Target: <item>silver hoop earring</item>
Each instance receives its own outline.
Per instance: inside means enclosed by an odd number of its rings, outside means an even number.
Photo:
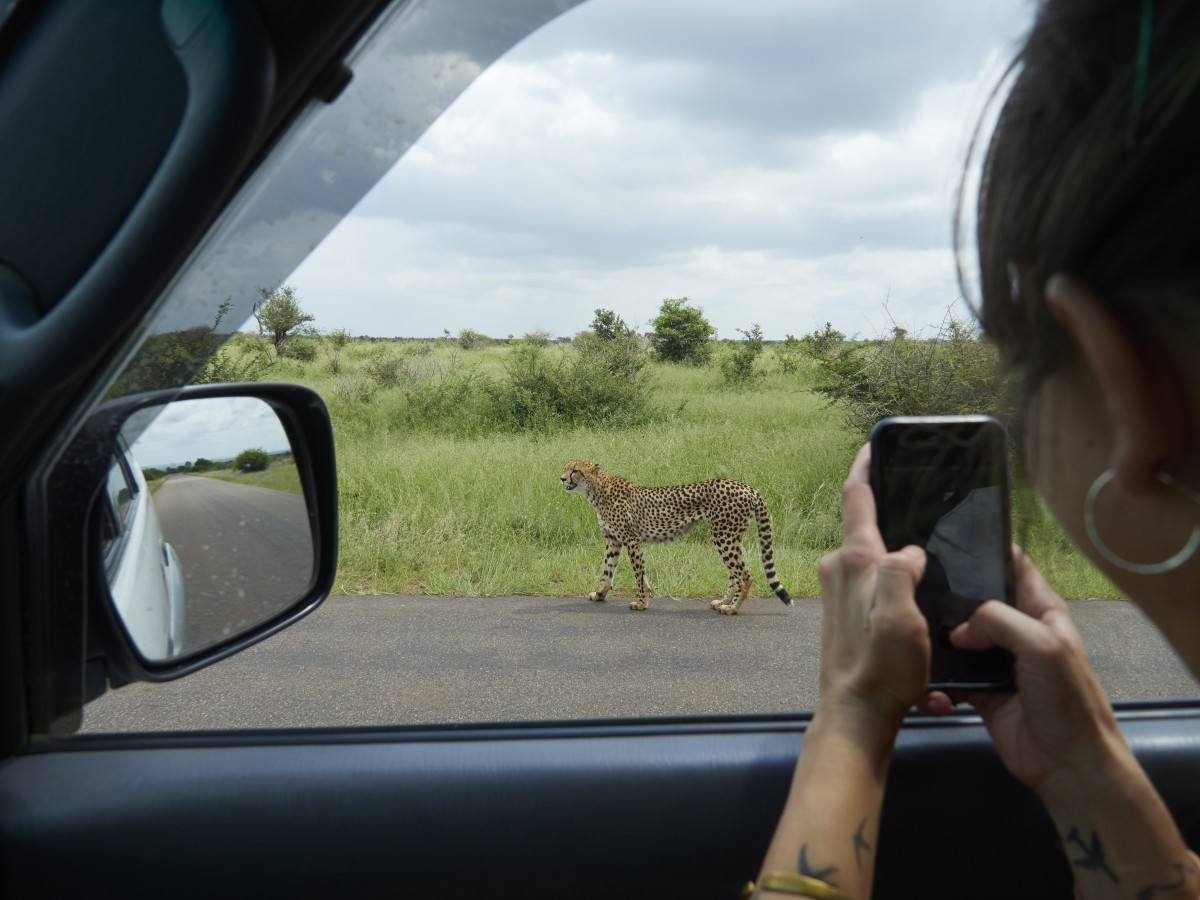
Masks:
[[[1087,494],[1084,509],[1084,522],[1087,533],[1096,550],[1107,560],[1119,568],[1134,574],[1153,575],[1174,571],[1189,561],[1200,547],[1200,524],[1194,525],[1189,540],[1177,553],[1162,562],[1154,563],[1137,563],[1124,559],[1109,548],[1100,537],[1095,520],[1095,506],[1101,492],[1115,478],[1115,471],[1110,468],[1097,477]],[[1171,476],[1161,472],[1158,476],[1160,482],[1200,506],[1200,493]]]

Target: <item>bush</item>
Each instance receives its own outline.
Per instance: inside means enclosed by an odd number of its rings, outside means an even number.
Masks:
[[[547,430],[585,424],[595,427],[637,424],[649,419],[650,386],[641,364],[632,359],[628,347],[614,345],[617,349],[604,352],[598,341],[586,347],[564,352],[525,343],[517,345],[506,363],[504,380],[486,383],[493,424],[498,427],[522,430]]]
[[[470,433],[480,430],[480,380],[470,373],[439,372],[431,377],[407,381],[402,388],[407,402],[406,417],[410,425],[459,433]]]
[[[260,448],[249,448],[238,454],[234,461],[234,469],[241,472],[248,472],[265,471],[269,464],[269,455]],[[201,461],[197,460],[197,467]]]
[[[380,353],[372,356],[364,366],[364,371],[367,377],[379,387],[392,387],[400,382],[403,363],[401,359],[384,353]]]
[[[493,340],[486,335],[471,329],[462,329],[457,336],[456,341],[461,349],[466,350],[480,349],[491,344]]]
[[[784,342],[774,346],[773,350],[781,375],[791,375],[799,372],[804,351],[802,341],[791,334],[786,334]]]
[[[754,323],[749,331],[737,329],[744,337],[740,343],[735,343],[732,349],[722,357],[720,367],[725,385],[734,389],[744,389],[750,386],[756,378],[761,378],[763,373],[755,373],[754,364],[763,351],[764,341],[759,323]]]
[[[836,350],[845,342],[846,336],[832,327],[831,323],[827,322],[821,331],[814,331],[803,337],[799,342],[806,354],[819,358]],[[789,340],[795,339],[788,335]]]
[[[339,401],[346,404],[359,404],[369,402],[374,396],[377,385],[366,378],[358,376],[342,376],[335,381],[332,388],[332,394]]]
[[[552,343],[549,331],[539,329],[524,333],[521,339],[523,343],[540,347],[547,347]]]
[[[571,344],[573,350],[587,361],[587,365],[595,365],[607,372],[629,378],[637,378],[648,363],[649,342],[631,330],[624,331],[614,338],[605,337],[593,330],[581,332],[574,338]]]
[[[959,320],[948,310],[933,339],[912,338],[904,328],[895,327],[890,338],[858,343],[817,339],[807,344],[818,365],[816,390],[845,412],[847,424],[865,434],[882,417],[901,415],[943,415],[989,413],[1005,417],[1009,410],[1005,380],[1000,376],[995,348],[980,339],[979,327],[971,320]]]
[[[661,359],[672,362],[685,362],[697,365],[706,365],[711,357],[712,349],[711,338],[717,331],[704,317],[702,308],[688,306],[688,297],[669,299],[663,300],[658,316],[651,320],[654,330],[649,337],[652,348]]]
[[[300,362],[309,363],[316,359],[318,348],[316,343],[310,339],[292,337],[283,344],[277,351],[279,357],[293,359]]]
[[[237,335],[210,359],[193,380],[193,384],[225,383],[259,381],[274,364],[266,344],[250,335]]]

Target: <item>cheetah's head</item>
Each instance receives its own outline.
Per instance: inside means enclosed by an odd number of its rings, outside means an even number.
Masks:
[[[559,479],[567,491],[579,490],[585,494],[589,492],[594,477],[599,474],[600,465],[580,460],[573,460],[566,465]]]

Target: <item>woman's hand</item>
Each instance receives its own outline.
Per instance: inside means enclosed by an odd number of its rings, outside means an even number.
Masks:
[[[861,448],[844,485],[842,504],[844,537],[842,547],[823,558],[817,567],[824,603],[819,714],[848,712],[891,730],[889,742],[908,708],[925,698],[930,666],[930,645],[926,623],[915,602],[915,589],[926,567],[924,550],[913,546],[888,554],[878,527],[875,502],[869,480],[870,446]],[[941,694],[930,697],[933,712],[948,712],[950,701]]]
[[[1195,897],[1200,875],[1195,856],[1188,851],[1166,807],[1126,743],[1105,694],[1087,660],[1081,639],[1069,616],[1066,603],[1050,589],[1030,560],[1015,547],[1016,607],[989,600],[951,634],[953,644],[967,650],[1000,646],[1015,654],[1017,692],[977,696],[974,702],[1008,771],[1038,794],[1053,819],[1076,878],[1076,897],[1099,898],[1162,895]]]
[[[971,697],[983,718],[1002,760],[1016,778],[1043,796],[1087,773],[1103,769],[1126,746],[1109,703],[1089,663],[1081,639],[1069,615],[1067,604],[1049,587],[1028,557],[1014,546],[1016,607],[990,600],[950,634],[956,648],[979,650],[1000,646],[1015,654],[1018,691]]]

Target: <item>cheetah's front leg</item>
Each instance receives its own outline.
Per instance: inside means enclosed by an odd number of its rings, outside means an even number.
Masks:
[[[606,535],[606,557],[600,586],[598,590],[589,594],[587,599],[597,602],[604,601],[607,594],[611,588],[614,572],[618,562],[621,550],[621,541],[610,535]]]
[[[650,596],[650,590],[646,577],[643,554],[640,544],[636,542],[629,542],[628,547],[630,559],[632,564],[639,593],[638,598],[630,603],[630,609],[641,611],[647,609]]]

